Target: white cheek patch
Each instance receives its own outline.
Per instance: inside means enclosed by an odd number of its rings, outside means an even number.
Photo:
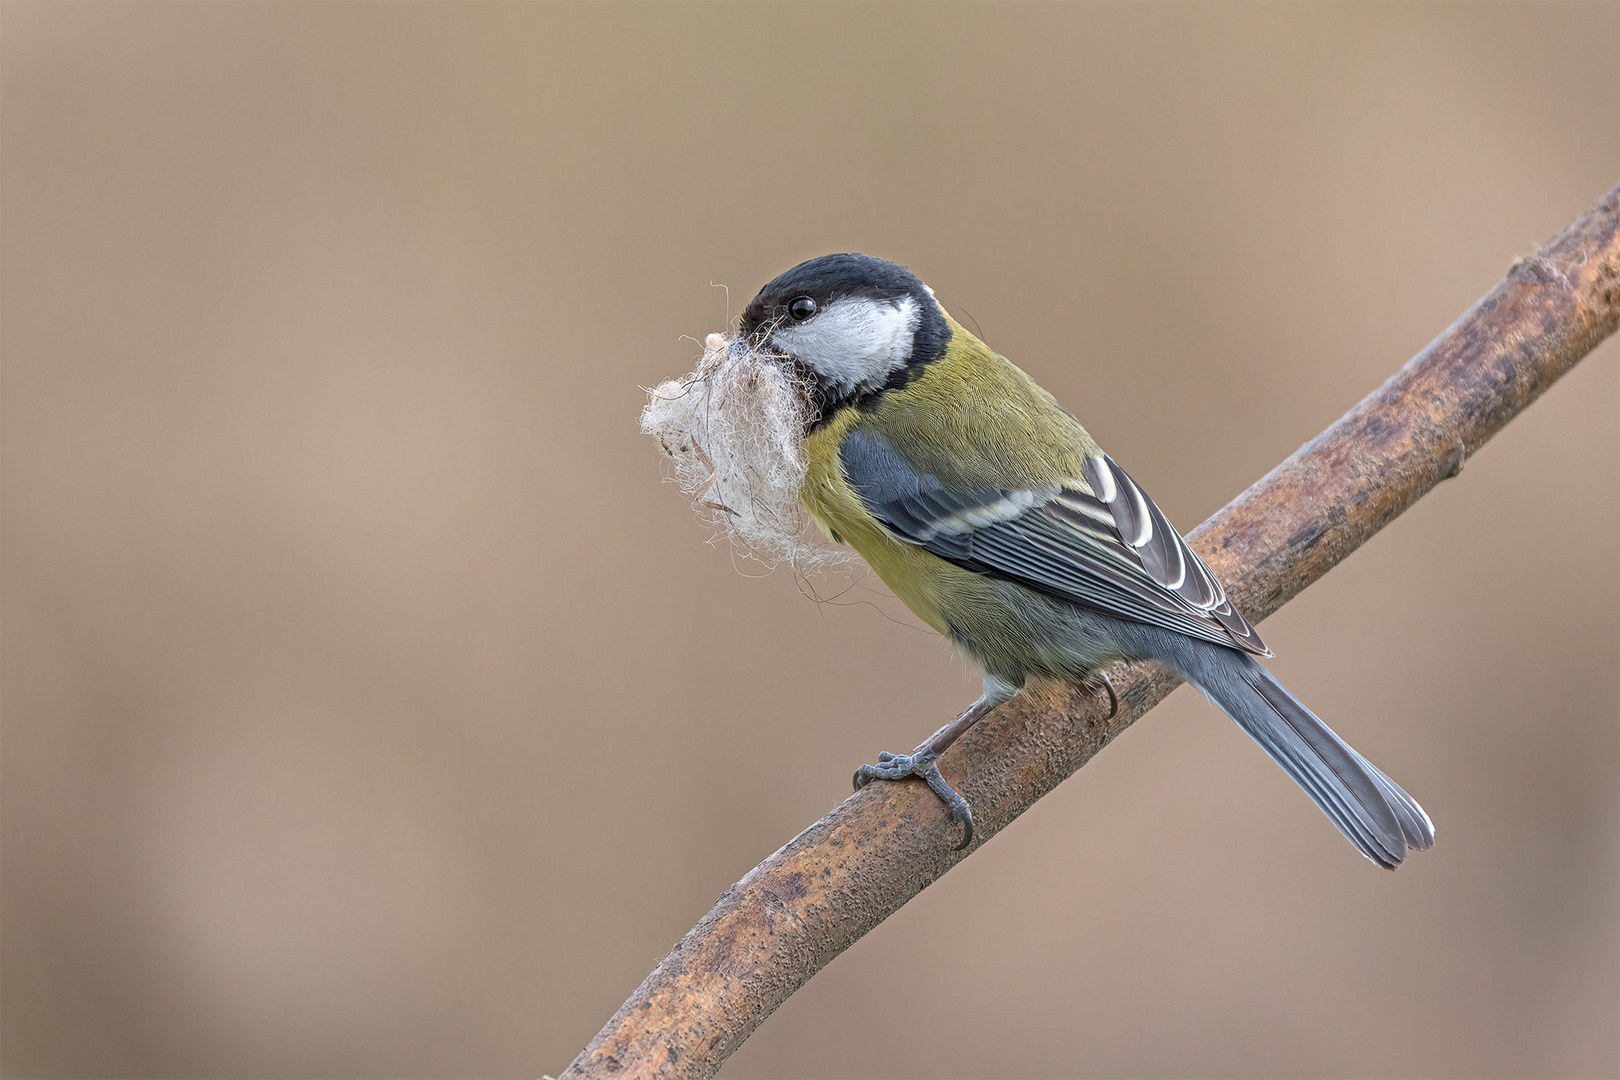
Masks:
[[[641,431],[656,438],[677,482],[704,522],[734,542],[743,554],[773,567],[783,561],[802,571],[811,572],[856,559],[851,550],[831,547],[811,525],[798,499],[807,471],[803,442],[812,388],[785,363],[753,351],[745,340],[710,333],[697,369],[682,378],[663,382],[651,391],[641,417]]]
[[[843,392],[881,387],[892,371],[907,362],[921,314],[913,297],[905,296],[890,301],[855,296],[834,301],[803,324],[787,324],[777,328],[772,336],[775,347],[795,357]]]

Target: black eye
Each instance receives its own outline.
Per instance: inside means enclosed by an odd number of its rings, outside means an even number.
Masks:
[[[813,315],[817,310],[816,302],[810,296],[801,296],[789,302],[788,313],[796,321],[802,321]]]

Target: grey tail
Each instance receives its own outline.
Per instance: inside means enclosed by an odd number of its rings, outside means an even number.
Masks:
[[[1183,639],[1191,648],[1177,648],[1171,664],[1258,743],[1309,796],[1341,832],[1371,861],[1391,871],[1400,865],[1408,850],[1425,850],[1434,844],[1433,822],[1413,798],[1335,734],[1251,656],[1231,649]]]

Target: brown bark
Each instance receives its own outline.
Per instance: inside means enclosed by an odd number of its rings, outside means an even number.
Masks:
[[[1145,665],[1121,665],[1111,672],[1120,696],[1119,715],[1106,721],[1107,702],[1077,688],[1054,686],[1023,693],[996,710],[942,757],[942,771],[974,807],[978,839],[965,852],[951,850],[959,834],[940,800],[920,783],[876,783],[852,795],[737,882],[676,946],[565,1072],[564,1077],[710,1077],[769,1014],[825,964],[1016,818],[1172,690],[1176,680]],[[1517,261],[1499,284],[1370,396],[1188,536],[1240,608],[1255,622],[1277,610],[1442,480],[1457,475],[1468,457],[1618,326],[1620,315],[1620,188],[1616,188],[1535,256]]]

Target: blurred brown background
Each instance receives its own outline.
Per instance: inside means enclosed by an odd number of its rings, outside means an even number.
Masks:
[[[7,4],[3,19],[3,1070],[10,1076],[531,1076],[560,1070],[722,889],[846,794],[854,765],[912,745],[974,696],[976,681],[876,583],[766,576],[711,546],[635,427],[644,385],[681,371],[766,278],[807,256],[854,248],[902,261],[1073,409],[1188,529],[1357,401],[1620,176],[1620,9],[1615,6],[123,6]],[[1288,685],[1430,808],[1440,844],[1394,876],[1374,871],[1232,725],[1187,690],[794,996],[731,1061],[726,1076],[1576,1076],[1620,1070],[1616,345],[1611,341],[1414,511],[1264,626]]]

